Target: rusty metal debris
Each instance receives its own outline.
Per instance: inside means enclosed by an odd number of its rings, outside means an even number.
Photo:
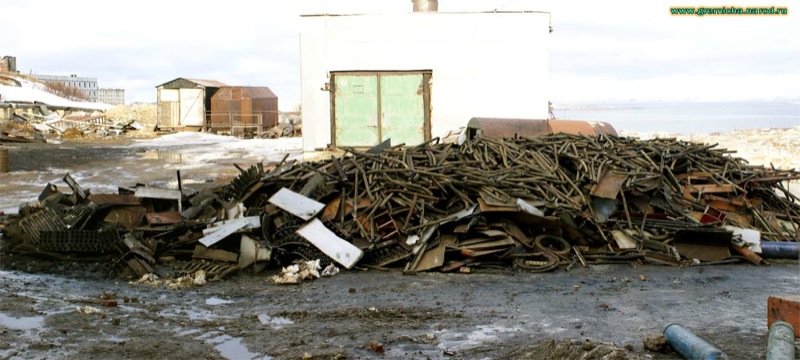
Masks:
[[[12,251],[35,253],[71,252],[57,242],[109,231],[117,236],[116,253],[98,245],[95,255],[111,256],[137,278],[156,269],[157,263],[170,264],[207,262],[220,268],[203,267],[213,281],[246,267],[261,270],[265,264],[287,266],[297,261],[322,260],[323,266],[335,262],[347,267],[377,268],[398,267],[409,273],[432,270],[469,272],[473,268],[515,267],[533,272],[612,263],[652,263],[677,266],[745,261],[764,265],[759,242],[797,242],[800,231],[800,199],[787,189],[785,181],[800,179],[800,172],[755,166],[715,146],[668,139],[643,140],[605,135],[592,137],[560,134],[531,138],[492,139],[476,138],[459,145],[433,142],[413,147],[383,145],[365,152],[346,148],[346,155],[315,163],[287,162],[245,169],[228,185],[196,192],[148,187],[120,188],[120,194],[92,194],[65,176],[72,192],[63,194],[50,183],[35,206],[23,206],[18,217],[4,226],[5,236],[17,243]],[[80,254],[102,240],[97,236],[80,243]],[[47,236],[47,249],[36,248],[45,232]]]

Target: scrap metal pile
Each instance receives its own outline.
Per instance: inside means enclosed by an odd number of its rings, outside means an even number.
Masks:
[[[147,187],[121,188],[118,195],[91,195],[69,180],[73,194],[62,194],[50,184],[36,205],[23,207],[20,215],[4,231],[15,243],[12,251],[62,256],[88,253],[109,255],[139,276],[155,271],[156,263],[169,263],[183,275],[201,269],[218,278],[255,264],[257,271],[271,264],[287,265],[298,260],[323,259],[323,263],[335,262],[345,267],[402,267],[409,272],[431,270],[467,272],[476,267],[515,267],[532,271],[549,271],[561,266],[630,262],[682,265],[720,263],[748,260],[756,264],[765,263],[759,254],[795,257],[800,223],[800,200],[786,188],[786,181],[800,178],[800,172],[753,166],[717,147],[668,139],[642,140],[609,136],[587,137],[560,134],[532,138],[503,140],[479,138],[460,145],[432,143],[411,147],[381,145],[364,152],[348,150],[346,155],[315,163],[282,161],[268,171],[260,164],[245,170],[227,186],[195,192]]]

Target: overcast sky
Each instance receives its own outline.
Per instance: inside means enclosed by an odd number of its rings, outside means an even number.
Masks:
[[[800,99],[800,0],[785,0],[775,3],[764,0],[741,0],[737,3],[714,0],[535,1],[513,0],[439,0],[439,11],[518,10],[551,10],[554,30],[550,47],[550,90],[555,104],[582,102],[651,101],[719,101],[787,98]],[[411,11],[411,0],[298,0],[272,1],[140,0],[127,2],[102,0],[1,0],[0,5],[0,55],[16,55],[18,68],[23,73],[68,74],[97,77],[100,87],[126,88],[126,101],[155,102],[155,86],[178,77],[214,79],[233,85],[268,85],[279,96],[281,109],[290,110],[299,103],[300,87],[298,15],[312,13],[386,13]],[[789,16],[670,16],[669,6],[787,6]]]

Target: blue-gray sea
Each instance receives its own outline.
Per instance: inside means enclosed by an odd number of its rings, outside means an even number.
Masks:
[[[739,129],[770,128],[784,128],[800,126],[800,100],[782,102],[715,102],[615,103],[568,105],[561,106],[556,103],[554,112],[557,118],[564,119],[602,121],[611,123],[618,131],[640,132],[660,132],[686,134],[724,132]]]

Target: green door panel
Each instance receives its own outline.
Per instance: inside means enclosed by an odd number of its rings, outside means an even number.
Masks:
[[[376,74],[363,75],[340,75],[336,74],[335,79],[334,114],[335,118],[335,138],[336,146],[351,146],[355,147],[372,146],[379,143],[378,112],[378,79]],[[307,129],[308,132],[314,129]]]
[[[423,75],[419,73],[415,74],[400,74],[382,73],[380,77],[381,130],[382,140],[391,139],[393,145],[403,143],[410,146],[425,142],[424,121]]]

